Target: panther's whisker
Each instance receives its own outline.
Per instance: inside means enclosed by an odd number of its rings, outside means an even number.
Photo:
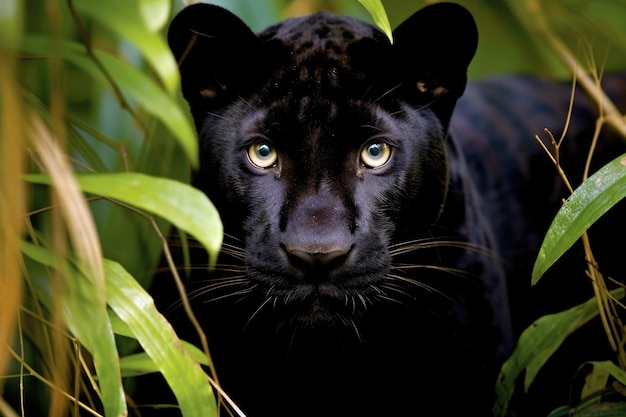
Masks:
[[[383,295],[384,293],[378,286],[371,284],[368,286],[375,291],[378,295]]]
[[[495,252],[491,249],[475,243],[455,240],[441,240],[429,238],[427,239],[418,239],[401,243],[390,245],[390,253],[392,256],[396,256],[418,250],[430,248],[456,248],[473,251],[492,256],[497,256]]]
[[[238,280],[242,282],[249,282],[249,279],[243,274],[241,270],[236,270],[233,272],[238,272],[242,274],[238,275],[224,277],[214,278],[210,278],[199,280],[194,281],[194,284],[198,285],[205,284],[208,286],[221,283],[222,282],[227,282],[231,281]]]
[[[292,350],[295,342],[296,335],[298,332],[300,328],[300,325],[299,325],[294,326],[288,345],[287,350],[289,352],[293,351]]]
[[[392,266],[393,269],[403,270],[420,269],[427,269],[431,270],[444,272],[450,275],[452,275],[467,278],[473,278],[476,276],[469,272],[462,269],[445,266],[435,265],[411,264],[397,264]]]
[[[389,89],[384,93],[374,100],[373,100],[372,104],[376,104],[379,101],[393,92],[399,88],[403,85],[403,83],[399,83],[393,87]]]
[[[395,282],[387,280],[379,286],[383,289],[387,289],[394,292],[406,297],[412,298],[412,296],[406,291],[406,287]],[[384,295],[387,296],[389,295],[384,292],[380,295]]]
[[[348,321],[352,329],[353,329],[359,343],[362,343],[362,338],[361,333],[358,328],[354,320],[355,319],[349,318]]]
[[[284,300],[284,304],[286,305],[290,303],[291,300],[294,296],[294,291],[292,291],[288,293]]]
[[[244,289],[238,290],[234,292],[209,299],[203,302],[206,304],[208,304],[220,301],[225,299],[232,298],[239,296],[243,296],[251,293],[255,290],[252,288],[246,288],[248,289]]]
[[[224,232],[224,237],[228,239],[236,241],[241,243],[242,241],[242,239],[230,233],[226,232]]]
[[[381,295],[377,295],[377,299],[379,299],[384,301],[391,302],[397,304],[404,304],[403,302],[399,300],[388,295],[387,295],[379,294]],[[401,292],[399,292],[403,295],[405,295],[405,293]]]
[[[387,278],[393,279],[402,282],[408,283],[414,286],[425,290],[430,293],[437,294],[446,298],[450,300],[450,297],[434,287],[421,281],[404,277],[400,275],[394,274],[387,274]]]
[[[243,276],[231,277],[233,278],[222,279],[192,291],[188,293],[190,299],[196,299],[203,295],[220,290],[236,286],[240,286],[248,284],[250,281]],[[214,301],[214,299],[211,299],[207,301]]]
[[[227,272],[238,273],[242,273],[246,270],[240,266],[234,265],[224,265],[226,266],[219,267],[219,266],[212,269],[213,272]]]
[[[179,271],[200,271],[225,272],[242,273],[244,272],[244,268],[238,265],[222,264],[218,264],[214,267],[210,268],[206,265],[195,264],[193,265],[176,265],[176,269]],[[156,273],[164,273],[170,271],[170,268],[167,266],[157,268]]]
[[[204,265],[196,266],[198,265],[191,266],[192,270],[203,270],[215,272],[234,272],[243,273],[245,269],[241,265],[229,264],[217,264],[210,269],[208,265]]]
[[[245,285],[249,283],[248,279],[243,276],[235,276],[233,277],[223,278],[215,280],[210,280],[211,283],[200,288],[188,292],[188,298],[190,301],[198,299],[206,295],[219,290],[223,290],[232,287]],[[238,296],[252,291],[252,288],[248,289],[242,289],[205,300],[204,303],[208,303],[227,298]],[[167,307],[167,311],[174,311],[182,306],[182,300],[177,300]]]
[[[230,252],[243,255],[245,252],[242,248],[234,244],[226,243],[222,243],[221,252],[228,250]]]
[[[246,322],[244,326],[244,330],[247,329],[250,324],[258,314],[262,311],[264,307],[271,303],[272,298],[268,297],[257,307]]]
[[[364,309],[367,309],[368,303],[365,298],[362,294],[358,293],[357,295],[359,299],[360,299]]]
[[[240,100],[253,110],[257,110],[257,107],[255,106],[247,100],[241,96],[238,95],[238,99]]]

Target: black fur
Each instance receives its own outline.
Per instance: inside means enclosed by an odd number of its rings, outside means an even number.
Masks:
[[[326,416],[489,415],[497,369],[514,343],[506,285],[511,278],[516,291],[526,291],[530,268],[543,233],[562,195],[554,192],[555,172],[532,137],[546,126],[558,130],[564,121],[569,97],[566,86],[535,85],[535,80],[502,79],[471,86],[452,113],[467,84],[466,70],[476,50],[478,35],[472,16],[461,6],[446,3],[427,6],[395,29],[393,46],[380,31],[355,19],[324,13],[285,21],[256,35],[234,15],[216,6],[200,4],[186,8],[172,21],[168,41],[180,64],[184,93],[200,134],[201,168],[194,176],[194,184],[207,193],[221,213],[228,239],[215,273],[201,272],[190,290],[208,337],[220,380],[224,388],[249,416]],[[519,92],[528,100],[510,125],[488,114]],[[543,98],[528,93],[553,88],[554,93],[541,121],[525,124]],[[572,130],[572,136],[581,136],[593,118],[588,101],[580,100],[577,109],[586,124]],[[516,321],[520,328],[527,323],[525,317]]]

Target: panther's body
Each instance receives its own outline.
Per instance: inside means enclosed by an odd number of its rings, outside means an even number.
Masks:
[[[563,194],[555,192],[556,172],[532,137],[546,126],[558,133],[565,121],[570,86],[555,87],[540,120],[534,117],[539,100],[532,93],[548,87],[532,79],[504,78],[469,87],[452,113],[466,87],[466,71],[477,45],[477,32],[471,15],[462,7],[446,4],[424,8],[395,30],[393,47],[378,29],[353,19],[325,13],[289,20],[255,35],[234,15],[214,6],[200,5],[185,9],[171,24],[169,42],[180,63],[184,90],[200,134],[201,168],[193,180],[218,206],[228,237],[221,263],[231,264],[231,272],[216,271],[195,295],[222,385],[251,417],[279,416],[386,415],[487,415],[493,398],[493,385],[499,364],[514,344],[507,286],[525,288],[540,239]],[[581,124],[573,126],[572,136],[581,136],[594,121],[590,104],[580,97],[575,111]],[[527,94],[516,115],[502,121],[499,99]]]

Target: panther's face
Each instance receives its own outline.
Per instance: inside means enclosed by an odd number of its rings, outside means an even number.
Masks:
[[[206,192],[220,211],[227,233],[235,237],[241,249],[250,290],[263,295],[258,310],[269,309],[283,321],[305,327],[352,325],[371,305],[402,300],[417,286],[431,286],[415,272],[407,273],[397,260],[428,245],[443,212],[449,190],[447,125],[455,102],[464,89],[466,68],[476,48],[476,30],[471,16],[463,9],[448,5],[428,8],[414,15],[394,32],[394,45],[377,29],[356,20],[322,13],[285,22],[255,36],[238,18],[215,6],[199,5],[185,9],[172,24],[169,41],[180,60],[184,93],[191,106],[200,135],[201,169],[195,176],[195,184]],[[437,19],[454,19],[466,32],[457,37],[438,28]],[[408,258],[414,265],[420,259],[419,254]]]

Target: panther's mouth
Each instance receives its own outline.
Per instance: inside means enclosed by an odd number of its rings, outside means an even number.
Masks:
[[[372,304],[371,298],[361,292],[346,290],[328,282],[319,283],[304,283],[294,287],[283,293],[272,295],[274,311],[291,324],[307,328],[320,328],[325,327],[332,328],[349,326],[353,327],[355,322],[359,320],[364,311]]]
[[[381,287],[385,283],[388,270],[387,259],[383,256],[364,256],[362,249],[347,245],[343,250],[330,250],[327,244],[324,250],[311,247],[304,251],[293,249],[285,245],[280,247],[279,256],[272,258],[273,262],[261,257],[252,259],[246,271],[247,276],[256,289],[256,294],[262,296],[262,305],[257,311],[281,322],[303,328],[325,328],[354,327],[369,308],[385,299],[385,292]]]

